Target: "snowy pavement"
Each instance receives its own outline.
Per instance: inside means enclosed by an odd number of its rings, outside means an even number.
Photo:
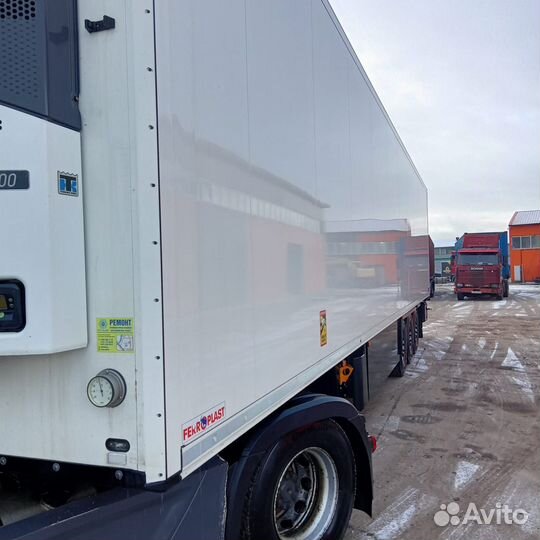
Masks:
[[[449,286],[439,286],[435,297],[430,303],[430,315],[420,347],[403,379],[389,379],[380,392],[364,409],[369,431],[378,436],[379,448],[374,456],[375,498],[373,520],[354,510],[346,540],[372,539],[449,540],[501,539],[524,540],[540,539],[540,286],[512,285],[509,298],[500,301],[478,298],[457,302]]]

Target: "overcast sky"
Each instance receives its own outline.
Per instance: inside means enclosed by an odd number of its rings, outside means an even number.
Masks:
[[[540,209],[540,0],[330,0],[360,59],[429,189],[431,235],[437,245],[448,245],[464,232],[488,230],[505,230],[514,210]]]

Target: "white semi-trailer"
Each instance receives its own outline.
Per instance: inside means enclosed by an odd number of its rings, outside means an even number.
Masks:
[[[372,497],[371,456],[372,445],[359,412],[377,380],[402,374],[421,336],[429,290],[427,191],[346,37],[327,0],[0,0],[0,453],[0,539],[112,538],[169,539],[338,539],[344,534],[353,506],[370,513]]]

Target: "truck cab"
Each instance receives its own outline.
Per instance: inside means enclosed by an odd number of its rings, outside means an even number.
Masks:
[[[499,300],[508,296],[509,290],[508,282],[509,276],[508,237],[506,232],[483,232],[479,233],[466,233],[456,241],[455,274],[455,291],[458,300],[462,300],[469,295],[495,295]]]
[[[496,249],[463,248],[458,252],[456,268],[456,284],[455,288],[458,300],[462,300],[467,295],[496,295],[499,300],[507,295],[503,277],[503,262],[500,250]]]

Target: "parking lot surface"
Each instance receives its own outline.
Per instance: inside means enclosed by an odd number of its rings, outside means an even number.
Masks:
[[[378,437],[379,447],[374,456],[374,520],[354,510],[346,540],[370,538],[381,540],[397,538],[414,540],[505,539],[540,539],[540,399],[538,391],[540,380],[540,286],[512,285],[509,298],[502,300],[476,298],[458,302],[450,285],[442,285],[430,303],[429,319],[420,347],[402,379],[390,379],[364,410],[369,431]]]

